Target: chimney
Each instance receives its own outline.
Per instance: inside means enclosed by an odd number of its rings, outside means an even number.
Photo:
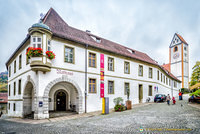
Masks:
[[[87,33],[91,33],[91,31],[87,30],[86,31]]]

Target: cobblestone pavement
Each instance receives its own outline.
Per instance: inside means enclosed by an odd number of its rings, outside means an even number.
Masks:
[[[117,112],[106,115],[98,115],[91,117],[84,117],[77,119],[73,119],[61,121],[53,122],[49,122],[38,124],[30,124],[18,123],[5,120],[0,120],[0,134],[22,133],[23,134],[63,134],[68,133],[73,134],[86,133],[88,134],[93,133],[91,134],[100,133],[98,134],[107,133],[134,133],[157,134],[163,133],[170,134],[200,134],[200,109],[193,107],[188,104],[186,100],[180,101],[177,100],[177,104],[168,106],[166,103],[153,103],[139,107],[135,107],[131,110],[122,112]],[[140,128],[143,129],[143,132],[140,132]]]

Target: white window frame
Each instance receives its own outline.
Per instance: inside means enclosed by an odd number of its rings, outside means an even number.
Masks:
[[[114,71],[114,58],[108,57],[108,70],[110,71]]]
[[[33,36],[32,39],[32,44],[34,48],[38,48],[42,48],[42,38],[37,36]],[[41,39],[39,42],[38,39]],[[39,47],[39,43],[41,46]],[[34,40],[35,38],[35,42]]]

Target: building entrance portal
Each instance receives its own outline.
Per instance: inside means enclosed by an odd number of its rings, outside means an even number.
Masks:
[[[62,91],[59,91],[56,96],[56,110],[59,111],[66,111],[66,93]]]
[[[142,103],[143,95],[143,86],[141,85],[139,85],[139,103]]]

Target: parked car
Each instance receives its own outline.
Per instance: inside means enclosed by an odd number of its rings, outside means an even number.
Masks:
[[[166,101],[166,97],[168,97],[164,94],[156,94],[154,98],[154,102],[165,102]]]
[[[200,103],[200,96],[193,96],[193,100],[192,97],[192,95],[188,100],[188,102],[191,102]]]

